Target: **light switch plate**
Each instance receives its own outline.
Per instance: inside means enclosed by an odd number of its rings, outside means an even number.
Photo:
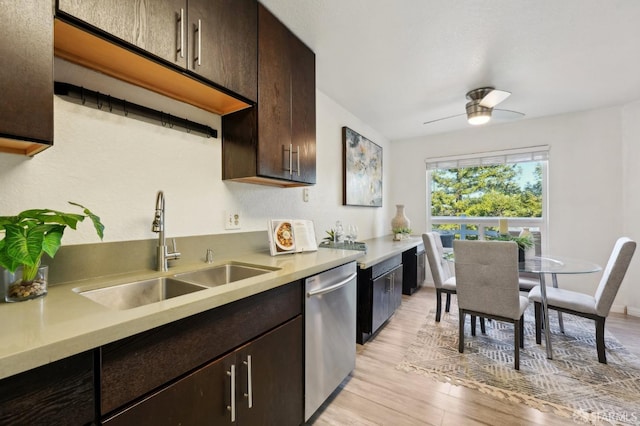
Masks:
[[[241,228],[241,224],[240,220],[241,216],[239,212],[235,211],[230,211],[225,213],[225,229],[228,230],[240,229]]]

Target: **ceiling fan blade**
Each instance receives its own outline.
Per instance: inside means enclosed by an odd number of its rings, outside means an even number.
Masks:
[[[484,107],[493,108],[500,103],[507,99],[511,94],[510,92],[494,89],[482,98],[479,104]]]
[[[525,114],[521,112],[511,110],[501,109],[493,109],[492,118],[499,120],[512,120],[521,118],[525,116]]]
[[[463,114],[458,114],[437,119],[424,122],[423,125],[430,124],[436,122],[445,120],[461,116],[466,115],[466,113],[461,113]]]

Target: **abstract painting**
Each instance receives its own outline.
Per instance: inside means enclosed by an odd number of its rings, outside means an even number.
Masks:
[[[382,207],[382,148],[365,137],[347,127],[342,127],[343,149],[344,180],[343,189],[343,205]]]

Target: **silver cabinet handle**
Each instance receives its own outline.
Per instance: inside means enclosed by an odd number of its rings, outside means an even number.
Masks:
[[[307,297],[310,297],[318,295],[322,295],[336,290],[346,285],[353,279],[357,278],[357,273],[354,273],[342,281],[339,282],[330,286],[307,292]]]
[[[201,60],[202,48],[201,50],[202,42],[202,28],[201,19],[198,19],[197,29],[196,27],[194,30],[194,36],[197,32],[197,55],[194,59],[194,61],[199,67],[201,64]]]
[[[225,408],[230,411],[231,417],[231,422],[235,422],[236,418],[236,403],[235,398],[236,388],[235,375],[236,377],[235,370],[235,364],[231,364],[230,371],[227,371],[227,375],[231,377],[230,394],[230,405]]]
[[[252,390],[252,359],[251,355],[247,355],[247,360],[243,362],[247,367],[247,393],[244,394],[245,397],[248,398],[248,408],[252,408],[253,403]]]
[[[289,166],[290,176],[294,175],[293,174],[293,168],[292,170],[293,165],[292,160],[293,152],[293,148],[292,144],[290,144],[289,149]]]
[[[296,150],[297,160],[297,175],[300,176],[300,148],[301,147],[297,146],[297,152]]]
[[[180,28],[179,30],[180,34],[179,38],[180,40],[180,44],[177,50],[179,53],[181,58],[184,58],[184,10],[182,7],[180,10],[180,15],[177,19],[177,23],[178,23]]]

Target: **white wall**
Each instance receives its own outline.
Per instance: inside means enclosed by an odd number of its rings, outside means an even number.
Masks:
[[[632,220],[640,210],[640,198],[637,194],[640,172],[637,167],[640,151],[636,140],[640,134],[640,104],[623,109],[618,107],[516,122],[402,141],[394,141],[391,159],[393,166],[391,197],[394,202],[404,203],[414,231],[423,232],[426,226],[426,158],[549,144],[549,252],[559,255],[592,260],[604,266],[617,237],[625,235],[637,240],[640,236],[640,226]],[[630,310],[640,308],[640,296],[635,286],[640,278],[637,272],[640,259],[640,252],[636,257],[617,299],[615,309],[619,311],[628,305]],[[560,286],[593,293],[601,274],[576,276],[562,276]]]
[[[390,144],[379,134],[322,93],[317,91],[317,185],[310,187],[310,201],[303,203],[302,188],[286,189],[221,181],[221,139],[208,139],[75,104],[55,96],[55,133],[54,146],[30,159],[22,156],[0,154],[0,215],[11,215],[30,208],[48,208],[66,211],[76,211],[66,201],[71,200],[85,205],[101,217],[106,226],[105,241],[121,241],[156,238],[150,230],[154,212],[156,192],[163,189],[166,199],[167,237],[226,233],[223,224],[225,211],[232,210],[241,212],[243,226],[240,232],[266,229],[267,219],[278,217],[308,218],[315,221],[317,236],[321,239],[337,219],[360,226],[360,238],[368,238],[390,232],[385,225],[390,221],[392,210],[383,208],[342,207],[342,126],[349,126],[383,147],[386,154]],[[131,86],[56,59],[56,80],[69,82],[207,124],[221,131],[220,117]],[[80,225],[77,232],[67,231],[62,244],[94,243],[98,240],[89,223]],[[389,181],[390,170],[386,167],[384,180]],[[389,191],[385,188],[385,200]]]
[[[621,167],[623,171],[623,192],[622,221],[624,225],[624,233],[637,241],[640,240],[640,145],[640,101],[626,106],[622,109],[622,123],[623,159]],[[640,316],[640,290],[638,286],[640,282],[640,249],[637,249],[636,258],[629,269],[626,281],[622,288],[623,293],[629,307],[628,312],[635,316]]]

